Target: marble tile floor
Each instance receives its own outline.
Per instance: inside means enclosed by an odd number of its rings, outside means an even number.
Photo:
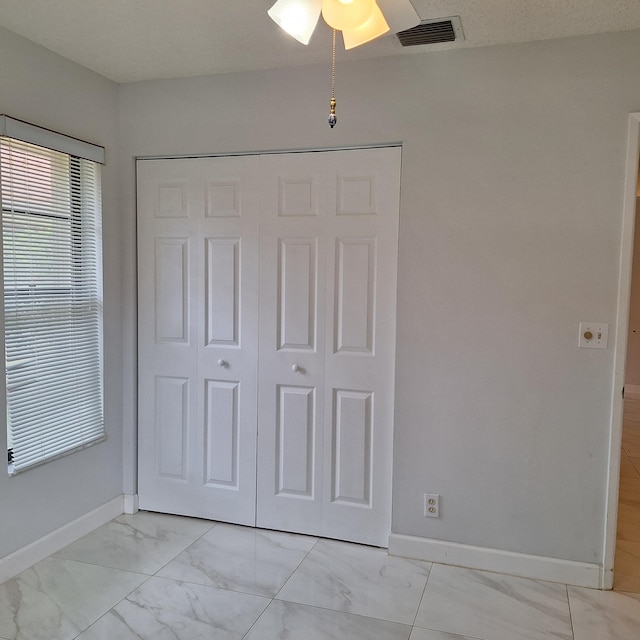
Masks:
[[[626,398],[624,404],[619,500],[618,509],[618,525],[614,571],[614,590],[635,593],[640,593],[640,398]]]
[[[347,543],[173,516],[141,512],[119,517],[0,586],[0,640],[505,640],[638,640],[640,636],[640,595],[592,590],[387,556],[386,550]]]

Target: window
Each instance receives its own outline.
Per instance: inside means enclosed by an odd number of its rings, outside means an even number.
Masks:
[[[100,166],[97,162],[0,134],[0,189],[2,204],[2,221],[7,417],[9,472],[13,474],[53,458],[100,441],[104,438],[103,402]]]

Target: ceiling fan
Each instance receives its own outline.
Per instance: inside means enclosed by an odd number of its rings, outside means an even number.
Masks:
[[[321,14],[324,20],[331,28],[342,32],[345,49],[350,49],[366,43],[387,33],[395,33],[414,27],[421,21],[410,0],[279,0],[268,10],[268,15],[286,32],[303,44],[308,44]]]
[[[349,49],[359,46],[390,32],[395,33],[411,28],[420,23],[420,18],[410,0],[279,0],[269,9],[268,14],[282,29],[303,44],[307,45],[315,29],[321,14],[325,22],[333,29],[330,113],[327,120],[332,130],[337,122],[335,93],[336,31],[342,31],[345,49]]]

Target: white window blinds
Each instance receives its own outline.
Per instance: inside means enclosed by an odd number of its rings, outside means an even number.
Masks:
[[[102,329],[101,213],[100,166],[94,162],[0,135],[0,189],[2,201],[2,225],[8,442],[12,474],[104,438],[103,404]]]

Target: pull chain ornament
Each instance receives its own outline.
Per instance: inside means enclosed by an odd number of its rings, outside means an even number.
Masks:
[[[336,101],[334,97],[332,97],[330,103],[330,114],[328,120],[328,122],[331,128],[334,128],[337,122],[337,118],[335,113]]]
[[[336,106],[335,93],[335,76],[336,54],[336,30],[333,28],[332,55],[332,68],[331,89],[330,112],[328,119],[329,126],[333,129],[337,122],[337,117],[335,111]]]

